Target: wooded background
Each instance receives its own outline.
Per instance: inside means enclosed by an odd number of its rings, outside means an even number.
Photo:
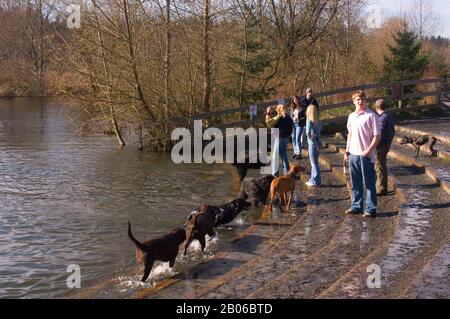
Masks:
[[[0,0],[0,96],[48,96],[61,95],[75,97],[83,109],[78,118],[84,126],[113,132],[121,145],[126,144],[122,132],[126,127],[142,127],[147,142],[157,148],[166,148],[168,132],[176,125],[168,120],[195,114],[303,93],[306,87],[312,87],[316,92],[363,83],[371,83],[386,80],[386,59],[391,57],[396,34],[405,29],[415,34],[421,45],[420,51],[428,62],[420,77],[447,76],[450,63],[450,50],[449,39],[434,36],[438,28],[436,10],[423,0],[410,1],[406,15],[391,18],[376,28],[367,28],[367,2],[362,0],[132,0]],[[81,5],[81,28],[69,29],[66,24],[69,4]]]

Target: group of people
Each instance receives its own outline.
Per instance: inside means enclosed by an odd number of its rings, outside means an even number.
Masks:
[[[376,113],[366,106],[366,96],[364,91],[357,91],[351,96],[356,110],[349,115],[347,123],[348,134],[344,161],[348,162],[352,192],[352,201],[351,208],[347,210],[345,214],[361,214],[365,217],[375,217],[377,208],[377,196],[386,196],[388,191],[386,158],[395,135],[394,121],[386,109],[386,105],[383,99],[375,101]],[[278,105],[274,116],[271,106],[266,111],[266,123],[268,127],[278,128],[278,135],[275,139],[272,149],[272,175],[278,176],[279,164],[279,158],[281,158],[286,172],[290,170],[287,150],[290,138],[292,135],[294,154],[293,159],[301,159],[302,139],[303,131],[305,130],[308,143],[309,158],[311,163],[311,178],[306,184],[310,186],[321,186],[321,180],[319,162],[319,150],[321,146],[320,135],[322,125],[319,119],[319,105],[317,101],[312,95],[312,90],[308,87],[305,98],[301,99],[297,96],[293,96],[290,116],[286,105]],[[366,204],[364,209],[363,197],[364,187],[366,188]]]
[[[273,114],[272,106],[267,108],[266,115],[266,124],[268,128],[278,128],[278,134],[275,138],[272,148],[272,175],[278,176],[279,172],[279,157],[282,160],[285,172],[288,172],[290,168],[287,150],[290,138],[292,137],[293,148],[294,152],[293,159],[302,159],[301,151],[303,143],[303,132],[305,131],[308,143],[308,149],[311,166],[311,178],[306,184],[309,186],[321,186],[321,181],[320,168],[318,163],[319,153],[319,149],[321,145],[320,138],[320,133],[322,125],[319,119],[319,103],[313,96],[312,88],[307,88],[305,97],[301,99],[295,94],[291,100],[291,110],[285,104],[281,104],[276,107],[276,114]]]

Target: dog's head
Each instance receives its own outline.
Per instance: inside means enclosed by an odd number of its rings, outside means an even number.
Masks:
[[[413,142],[413,139],[409,137],[405,136],[404,135],[400,142],[401,145],[410,144],[414,143]]]
[[[240,198],[233,200],[231,203],[231,205],[235,208],[236,212],[239,212],[243,210],[248,210],[248,209],[251,205],[251,203],[242,198]]]
[[[304,172],[305,171],[305,167],[302,166],[297,164],[298,165],[292,165],[290,169],[288,174],[291,175],[295,175],[301,172]]]

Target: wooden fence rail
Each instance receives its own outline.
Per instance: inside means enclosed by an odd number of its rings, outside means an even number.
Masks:
[[[396,83],[384,83],[362,84],[357,86],[341,88],[313,94],[323,102],[327,98],[342,94],[347,95],[357,90],[371,90],[392,89],[393,85],[400,84],[403,92],[404,86],[419,85],[434,85],[433,91],[417,92],[402,95],[402,99],[409,100],[416,98],[429,97],[436,96],[438,104],[440,97],[444,78],[431,78],[420,80],[407,80]],[[291,103],[291,98],[278,99],[260,103],[257,103],[215,111],[200,114],[196,114],[191,117],[185,118],[176,118],[172,119],[173,123],[188,125],[192,127],[192,121],[196,120],[213,118],[248,111],[251,105],[256,105],[258,114],[269,106],[273,106],[282,103]],[[260,116],[250,119],[219,124],[214,126],[221,129],[231,127],[243,127],[262,122]],[[350,106],[354,103],[346,96],[344,101],[329,104],[321,103],[320,108],[321,111],[329,110],[345,106]],[[371,103],[381,98],[389,101],[393,101],[393,96],[372,96],[366,100]]]

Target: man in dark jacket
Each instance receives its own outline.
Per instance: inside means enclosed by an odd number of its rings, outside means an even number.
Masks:
[[[307,88],[306,91],[306,96],[302,98],[301,102],[305,109],[311,104],[315,105],[317,108],[318,110],[319,108],[319,104],[317,100],[313,97],[313,92],[311,88]]]
[[[301,101],[302,109],[302,116],[301,118],[299,114],[299,122],[300,124],[303,128],[303,132],[305,132],[306,120],[306,110],[309,105],[312,104],[316,106],[319,113],[320,114],[318,101],[313,97],[313,92],[311,88],[307,88],[305,92],[305,97],[303,97]],[[304,138],[304,134],[302,134],[301,141],[301,145],[305,147]]]
[[[395,135],[395,129],[394,122],[390,114],[386,110],[386,105],[383,99],[380,99],[375,102],[376,110],[377,114],[378,112],[381,131],[381,137],[380,141],[377,146],[376,172],[377,176],[377,196],[386,196],[388,191],[387,180],[388,175],[387,170],[387,155],[390,149],[393,139]]]

